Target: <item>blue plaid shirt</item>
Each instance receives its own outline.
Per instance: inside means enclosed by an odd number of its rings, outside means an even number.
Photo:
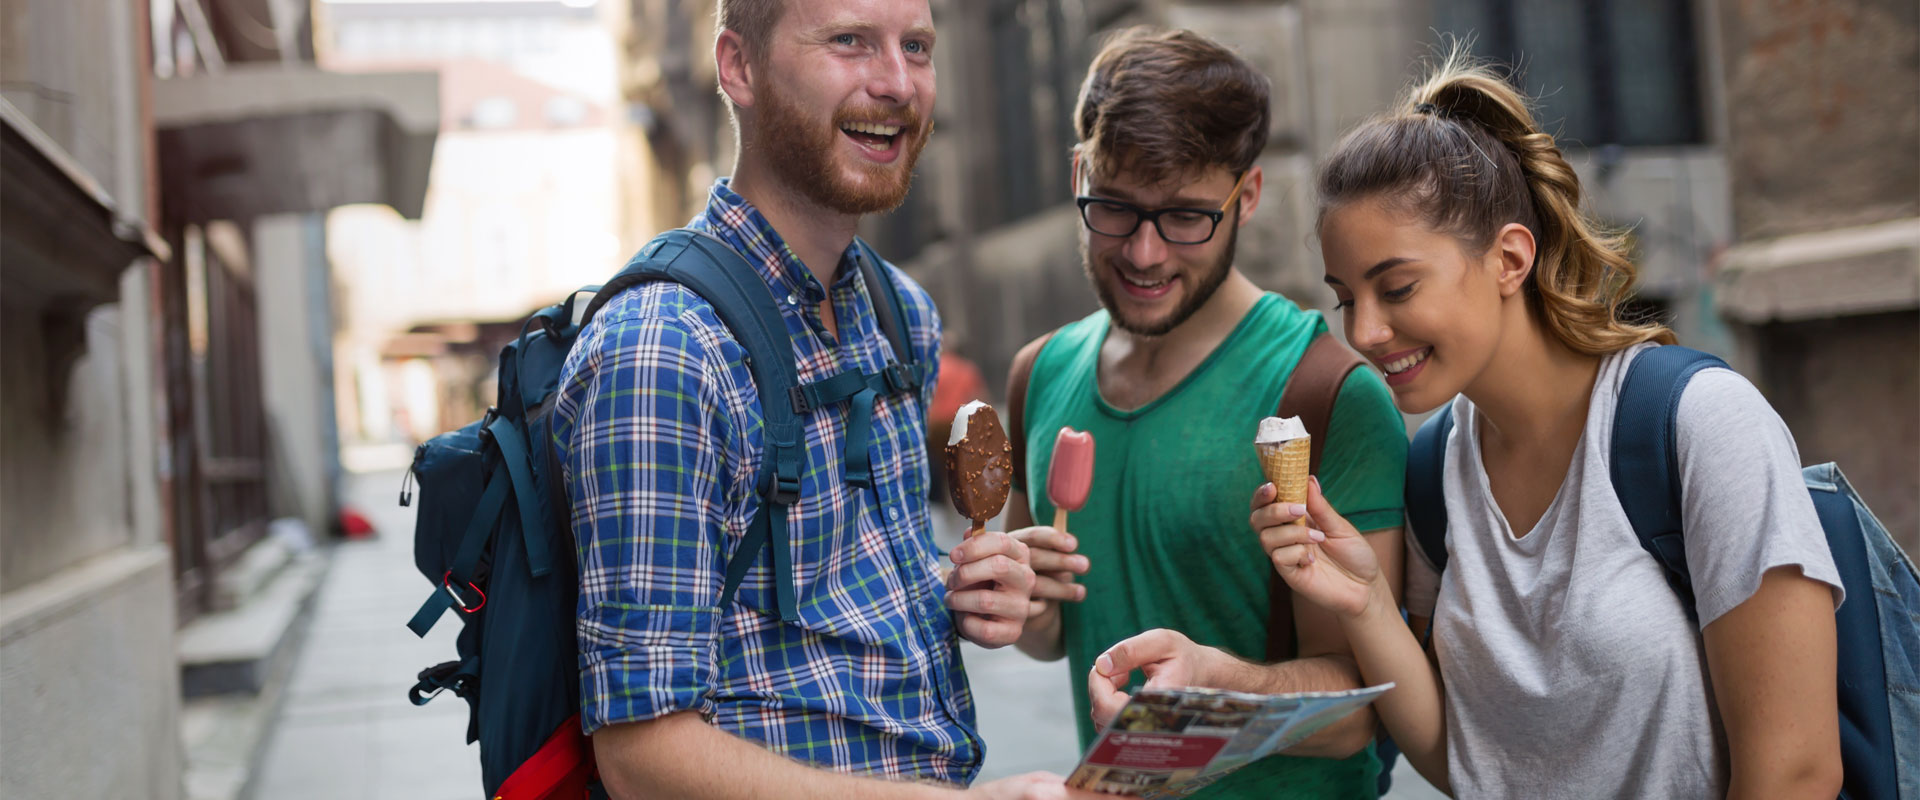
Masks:
[[[563,370],[553,435],[570,496],[582,591],[576,615],[585,731],[694,709],[713,725],[794,758],[848,772],[964,784],[976,775],[983,753],[930,530],[925,416],[933,381],[916,397],[883,397],[874,410],[871,456],[875,488],[862,490],[841,480],[848,403],[804,415],[807,451],[801,496],[788,515],[799,623],[783,624],[774,610],[769,555],[764,550],[728,608],[718,606],[726,561],[739,545],[761,503],[752,485],[761,456],[762,411],[741,347],[705,301],[675,283],[651,283],[629,290],[607,304],[578,339]],[[827,378],[850,366],[876,372],[891,351],[849,248],[830,290],[814,280],[767,221],[721,179],[712,190],[707,209],[689,224],[729,242],[759,272],[782,307],[801,383]],[[885,268],[902,291],[912,346],[921,364],[937,365],[940,320],[924,290],[889,264]],[[831,297],[839,340],[827,336],[817,305]]]

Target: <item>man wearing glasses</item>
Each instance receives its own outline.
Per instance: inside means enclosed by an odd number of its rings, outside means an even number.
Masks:
[[[1124,701],[1133,671],[1143,668],[1155,685],[1209,685],[1264,692],[1352,689],[1361,682],[1336,619],[1307,603],[1292,603],[1294,658],[1266,665],[1272,569],[1248,524],[1249,499],[1263,482],[1252,443],[1259,419],[1271,415],[1311,339],[1328,331],[1322,316],[1257,287],[1234,266],[1236,235],[1260,208],[1264,176],[1257,162],[1269,130],[1269,80],[1231,51],[1190,31],[1122,33],[1097,55],[1076,107],[1075,189],[1084,224],[1080,236],[1083,267],[1103,309],[1022,348],[1009,381],[1016,441],[1015,490],[1007,525],[1029,546],[1037,585],[1019,649],[1038,659],[1070,658],[1083,747]],[[1382,379],[1362,368],[1338,384],[1318,476],[1330,501],[1370,538],[1394,581],[1398,581],[1406,432]],[[1373,716],[1356,713],[1287,753],[1247,767],[1206,790],[1204,797],[1323,797],[1374,797],[1380,767],[1371,748]],[[1055,435],[1064,425],[1092,432],[1097,444],[1093,491],[1067,532],[1030,525],[1054,510],[1044,488]]]

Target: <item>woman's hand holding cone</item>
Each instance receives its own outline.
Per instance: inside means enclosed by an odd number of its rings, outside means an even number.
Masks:
[[[1358,616],[1366,609],[1372,595],[1371,585],[1381,577],[1378,561],[1368,541],[1328,504],[1316,479],[1311,480],[1305,505],[1278,503],[1272,483],[1264,484],[1254,494],[1250,522],[1276,571],[1297,595],[1344,616]]]

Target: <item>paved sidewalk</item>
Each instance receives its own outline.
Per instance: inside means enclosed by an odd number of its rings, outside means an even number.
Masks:
[[[422,641],[404,626],[430,586],[412,565],[413,509],[397,506],[401,470],[345,475],[348,503],[368,515],[381,535],[375,540],[343,542],[332,549],[333,563],[315,601],[311,627],[298,659],[256,783],[256,797],[274,800],[354,798],[428,800],[470,800],[483,794],[477,754],[463,742],[468,718],[465,703],[448,693],[424,707],[414,707],[405,696],[421,668],[452,658],[458,622],[447,618]]]
[[[255,785],[255,797],[282,800],[353,798],[427,800],[469,800],[482,794],[477,753],[464,743],[466,705],[448,693],[424,707],[413,707],[404,696],[421,668],[451,658],[458,623],[447,618],[423,641],[404,627],[430,585],[414,568],[412,558],[413,510],[396,505],[402,471],[389,470],[345,475],[348,504],[369,515],[381,535],[377,540],[339,543],[332,551],[333,563],[315,601],[310,630],[298,658]],[[1038,663],[1009,648],[991,652],[966,644],[964,652],[978,707],[978,723],[989,750],[981,777],[987,780],[1041,769],[1065,774],[1079,755],[1065,662]],[[1440,796],[1420,783],[1421,792],[1396,790],[1392,797],[1423,800]],[[1399,786],[1419,781],[1403,764]]]

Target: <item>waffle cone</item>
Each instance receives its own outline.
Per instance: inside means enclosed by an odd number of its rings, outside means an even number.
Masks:
[[[1257,444],[1261,468],[1267,480],[1273,483],[1278,491],[1278,502],[1303,503],[1307,502],[1311,445],[1311,437],[1302,437],[1277,444]]]

